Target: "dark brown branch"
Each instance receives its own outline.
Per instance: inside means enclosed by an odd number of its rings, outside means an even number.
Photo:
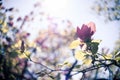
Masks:
[[[69,70],[67,74],[64,76],[66,76],[65,80],[67,80],[71,78],[71,73],[73,69],[77,63],[77,59]]]

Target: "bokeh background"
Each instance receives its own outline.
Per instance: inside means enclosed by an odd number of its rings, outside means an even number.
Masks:
[[[34,21],[31,23],[26,23],[26,25],[25,27],[27,31],[32,33],[31,36],[32,41],[34,38],[35,40],[36,35],[38,35],[39,30],[49,27],[46,25],[50,23],[44,20],[42,24],[39,19],[40,17],[41,19],[41,15],[37,14],[40,12],[44,12],[46,16],[46,17],[50,17],[54,18],[53,22],[57,22],[55,23],[60,24],[59,26],[60,28],[64,28],[63,24],[59,22],[61,21],[58,20],[70,20],[72,22],[72,26],[75,27],[79,26],[80,27],[83,25],[81,24],[86,24],[91,21],[95,22],[97,29],[97,31],[95,35],[94,34],[94,38],[103,40],[100,46],[101,47],[106,47],[111,49],[109,50],[113,50],[114,45],[116,40],[118,39],[119,29],[119,24],[120,26],[119,20],[115,19],[117,20],[113,19],[112,21],[109,21],[109,19],[106,20],[107,14],[108,13],[104,11],[102,15],[98,15],[95,13],[99,13],[97,12],[97,8],[99,12],[99,10],[100,4],[104,5],[100,7],[102,7],[106,8],[107,6],[103,6],[105,5],[104,1],[108,2],[108,6],[109,7],[114,6],[115,6],[115,4],[114,0],[108,0],[110,1],[103,0],[100,2],[98,2],[99,4],[93,0],[90,1],[86,0],[51,0],[31,0],[26,1],[22,0],[18,1],[14,0],[4,0],[3,3],[4,6],[9,8],[10,7],[14,7],[19,10],[18,14],[17,12],[11,13],[16,17],[24,17],[24,16],[29,14],[32,11],[34,11]],[[33,5],[36,3],[37,6],[37,1],[39,6],[40,7],[36,8]],[[96,12],[94,11],[95,9],[96,11]],[[92,9],[95,8],[94,10]],[[114,16],[112,17],[114,18]],[[102,10],[101,11],[102,13]]]
[[[0,62],[1,60],[0,69],[0,75],[1,79],[21,79],[36,80],[40,76],[39,80],[50,80],[54,78],[50,76],[57,76],[57,80],[61,80],[59,78],[59,74],[55,73],[54,73],[50,75],[44,76],[45,73],[41,73],[39,72],[44,72],[45,71],[45,67],[40,65],[41,63],[50,67],[56,69],[58,64],[62,62],[67,58],[73,55],[69,48],[68,47],[72,40],[76,39],[76,27],[80,27],[84,24],[86,24],[90,22],[91,21],[95,23],[96,25],[96,32],[93,36],[92,38],[102,40],[102,42],[100,43],[98,52],[102,52],[104,48],[108,53],[112,53],[116,51],[120,50],[120,40],[119,42],[120,36],[120,0],[99,0],[101,1],[95,0],[0,0],[0,18],[1,30],[0,37],[1,41],[0,46]],[[21,53],[20,49],[24,47],[19,42],[23,40],[24,41],[25,49],[25,55]],[[33,61],[28,60],[28,58],[32,59]],[[35,73],[39,73],[37,76]]]

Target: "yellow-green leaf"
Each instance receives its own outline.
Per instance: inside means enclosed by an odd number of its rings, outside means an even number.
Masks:
[[[36,44],[34,42],[30,42],[28,40],[26,44],[30,47],[36,47]]]
[[[115,58],[115,60],[120,61],[120,57],[116,57],[118,58]]]
[[[70,62],[66,61],[62,64],[65,65],[69,67],[73,66],[72,65]]]
[[[84,60],[85,58],[86,53],[82,51],[79,50],[75,52],[75,58],[78,60]]]
[[[19,57],[20,58],[29,58],[30,54],[30,52],[29,51],[25,51],[25,52],[20,54]]]
[[[92,59],[87,58],[89,59],[86,58],[83,63],[84,64],[89,66],[91,64],[92,60]]]
[[[103,55],[105,59],[111,59],[112,58],[112,54],[107,54]]]
[[[1,29],[3,33],[7,33],[9,29],[8,29],[8,27],[6,27],[4,23],[2,29]],[[5,27],[4,26],[5,26]]]
[[[72,49],[74,49],[80,45],[81,44],[80,40],[75,40],[70,44],[69,48]]]
[[[100,39],[96,40],[92,40],[91,42],[99,43],[103,40],[98,40]]]
[[[20,48],[21,44],[21,40],[18,41],[18,42],[14,44],[15,49],[16,48]]]
[[[3,20],[0,19],[0,24],[2,24]]]
[[[120,63],[120,57],[116,57],[115,60]]]
[[[70,57],[68,58],[62,63],[58,65],[58,68],[65,69],[72,67],[73,63],[75,62],[75,58],[74,57]]]
[[[115,55],[115,57],[120,57],[120,51],[118,51]]]

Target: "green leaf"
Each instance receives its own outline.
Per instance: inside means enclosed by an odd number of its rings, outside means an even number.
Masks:
[[[98,47],[99,43],[97,42],[89,42],[91,43],[87,43],[87,47],[89,51],[90,50],[93,54],[96,54],[98,50]]]
[[[81,67],[81,65],[77,65],[74,67],[79,68]]]
[[[116,62],[117,60],[118,65],[120,65],[120,57],[115,58]]]
[[[120,51],[118,51],[115,55],[115,57],[120,57]]]

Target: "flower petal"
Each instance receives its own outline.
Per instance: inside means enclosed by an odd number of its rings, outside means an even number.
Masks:
[[[91,38],[91,33],[90,35],[91,31],[91,30],[87,25],[83,24],[81,30],[81,34],[79,34],[80,36],[79,35],[80,39],[81,39],[85,41],[86,41],[86,40]]]
[[[84,42],[90,41],[91,40],[91,36],[96,32],[96,27],[94,23],[92,22],[88,23],[87,25],[83,24],[81,28],[81,30],[78,26],[77,29],[77,36]]]
[[[93,35],[96,31],[96,27],[94,22],[90,22],[86,25],[91,29],[91,35]]]
[[[77,28],[77,32],[76,30],[77,34],[78,38],[80,33],[81,35],[81,30],[78,26]]]

